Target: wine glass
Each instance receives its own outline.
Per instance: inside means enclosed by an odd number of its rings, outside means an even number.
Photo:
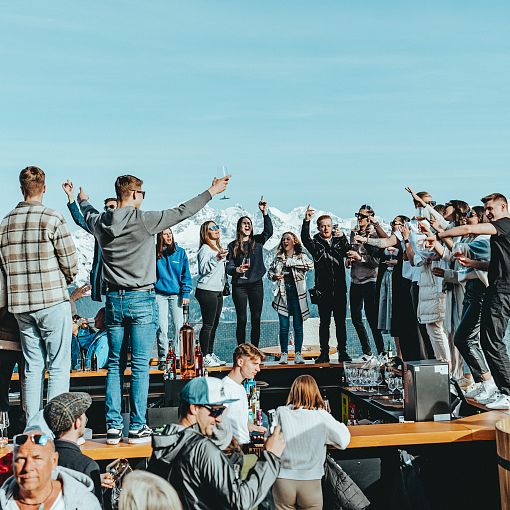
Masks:
[[[227,174],[226,171],[226,167],[223,164],[222,168],[223,176],[224,178]],[[226,191],[223,196],[219,199],[222,200],[227,200],[231,198],[226,195]]]
[[[239,278],[242,279],[248,279],[246,276],[246,272],[249,270],[250,266],[250,257],[244,257],[243,260],[242,264],[244,267],[243,271],[243,275]]]
[[[6,433],[5,432],[8,428],[10,424],[9,419],[8,412],[6,411],[1,411],[0,414],[0,449],[8,444],[8,438]]]

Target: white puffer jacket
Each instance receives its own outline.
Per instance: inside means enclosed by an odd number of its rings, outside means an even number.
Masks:
[[[442,267],[441,260],[433,261],[429,260],[424,260],[420,268],[421,269],[419,283],[419,288],[418,319],[421,324],[431,323],[443,320],[445,316],[445,300],[446,296],[443,290],[443,279],[433,275],[432,270],[435,267]]]

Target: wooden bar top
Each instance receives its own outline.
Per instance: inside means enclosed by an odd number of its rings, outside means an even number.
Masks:
[[[488,412],[449,422],[427,422],[383,424],[350,426],[351,440],[348,448],[391,447],[476,441],[495,441],[495,425],[497,421],[510,417],[510,413],[498,411]],[[119,458],[141,458],[150,457],[152,450],[150,444],[129,444],[122,442],[117,445],[107,445],[105,439],[88,440],[81,446],[82,452],[96,460],[109,460]],[[0,450],[0,457],[13,450],[11,445]]]

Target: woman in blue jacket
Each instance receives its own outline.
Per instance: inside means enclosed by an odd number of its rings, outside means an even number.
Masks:
[[[190,293],[192,289],[192,280],[189,268],[189,262],[185,250],[175,243],[171,229],[166,229],[157,235],[157,279],[155,286],[156,298],[159,310],[159,326],[157,332],[157,339],[159,363],[159,368],[164,370],[164,363],[169,347],[168,329],[169,325],[169,313],[171,314],[174,325],[172,339],[176,355],[179,356],[180,352],[179,331],[183,323],[182,304],[189,304]]]

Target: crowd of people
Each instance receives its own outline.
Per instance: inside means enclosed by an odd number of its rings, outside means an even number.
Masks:
[[[373,207],[364,203],[356,213],[356,227],[344,233],[328,214],[316,218],[317,232],[312,238],[311,225],[315,210],[307,206],[300,233],[284,232],[268,270],[265,266],[263,246],[274,233],[268,203],[262,196],[258,205],[263,217],[263,231],[255,235],[251,217],[238,218],[235,240],[223,246],[220,225],[208,220],[200,228],[197,283],[194,292],[186,252],[176,243],[171,227],[195,214],[227,187],[230,177],[215,178],[208,189],[178,207],[148,212],[141,209],[145,195],[142,180],[129,174],[116,178],[114,198],[105,198],[103,212],[95,208],[82,187],[75,199],[73,183],[63,183],[73,221],[96,238],[90,281],[92,300],[104,302],[95,319],[95,329],[74,314],[72,303],[84,293],[83,287],[68,295],[78,269],[76,248],[62,214],[43,205],[45,174],[39,167],[26,167],[19,176],[23,200],[0,222],[0,302],[2,322],[18,330],[22,357],[0,357],[2,406],[8,405],[8,384],[14,363],[20,360],[23,409],[29,426],[43,413],[48,432],[40,424],[15,439],[14,476],[0,492],[0,508],[23,508],[40,499],[49,508],[67,508],[66,498],[82,498],[82,491],[95,492],[100,505],[102,489],[110,483],[93,465],[79,458],[75,445],[83,431],[90,396],[69,393],[70,370],[76,362],[71,338],[75,337],[75,349],[107,367],[105,406],[108,444],[118,444],[123,437],[122,391],[129,346],[131,371],[128,443],[153,442],[154,454],[148,469],[171,482],[185,508],[250,508],[261,502],[271,490],[278,508],[321,507],[319,484],[324,473],[325,445],[347,447],[349,431],[326,412],[316,381],[304,375],[295,380],[286,406],[277,410],[278,422],[284,425],[285,439],[278,425],[272,433],[249,422],[243,379],[254,378],[264,357],[259,347],[264,277],[274,282],[273,306],[279,318],[280,364],[287,364],[291,321],[295,338],[295,363],[303,364],[303,323],[310,316],[309,301],[318,307],[320,353],[315,362],[330,362],[330,323],[334,317],[339,361],[352,361],[347,348],[347,303],[364,354],[356,361],[366,364],[387,353],[382,334],[391,334],[403,360],[437,359],[445,362],[465,394],[492,409],[510,409],[510,362],[504,340],[510,314],[510,216],[506,197],[498,192],[481,198],[482,206],[472,206],[458,199],[437,205],[429,192],[406,189],[414,203],[414,215],[396,215],[388,232],[377,219]],[[194,295],[200,306],[202,321],[199,339],[206,366],[225,364],[214,352],[214,343],[225,296],[232,294],[237,320],[233,368],[225,379],[196,378],[181,393],[180,421],[155,436],[146,423],[150,357],[156,341],[159,363],[163,364],[171,342],[177,351],[183,308]],[[265,453],[245,480],[240,475],[239,454],[253,433],[266,434]],[[32,489],[26,471],[35,456],[46,459],[38,488]],[[48,373],[47,405],[43,408],[44,372]],[[314,269],[315,287],[307,288],[306,273]],[[317,431],[317,436],[303,444],[304,429]],[[363,317],[364,311],[375,347],[373,352]],[[136,494],[126,495],[126,508],[136,500]],[[139,479],[151,487],[158,486],[150,477]],[[162,489],[162,498],[171,498],[173,493]],[[251,328],[247,343],[248,306]],[[67,458],[72,465],[55,466]],[[169,315],[174,326],[169,336]]]

